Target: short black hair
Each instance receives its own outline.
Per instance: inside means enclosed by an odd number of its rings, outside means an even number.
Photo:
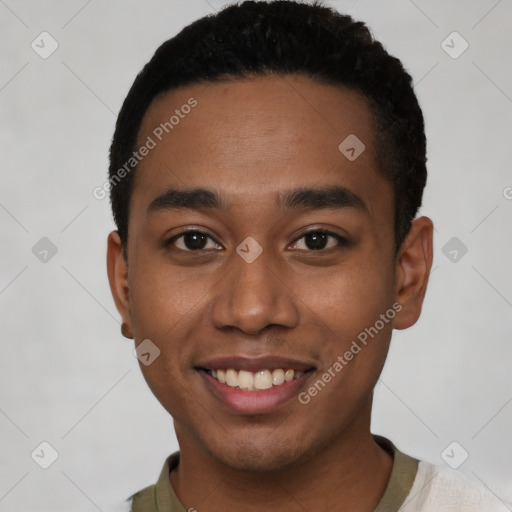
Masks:
[[[136,168],[120,177],[119,171],[132,157],[144,115],[152,102],[158,95],[188,84],[240,78],[255,75],[303,75],[327,84],[344,87],[361,93],[367,100],[374,123],[375,141],[379,171],[392,185],[394,193],[395,219],[395,251],[399,249],[421,204],[423,191],[426,183],[426,144],[423,115],[414,92],[411,76],[406,72],[400,60],[388,54],[381,43],[375,40],[365,24],[318,3],[303,3],[292,0],[248,1],[228,6],[216,14],[204,17],[187,26],[177,35],[162,44],[137,76],[120,110],[110,150],[109,184],[112,210],[124,251],[127,256],[129,206]]]

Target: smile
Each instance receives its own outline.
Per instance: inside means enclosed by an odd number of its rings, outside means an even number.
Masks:
[[[271,368],[263,369],[251,368],[254,371],[230,368],[208,369],[200,366],[197,370],[210,394],[234,413],[243,415],[268,414],[294,401],[316,369],[314,367],[292,368]]]
[[[208,374],[219,382],[228,386],[239,390],[248,391],[267,390],[299,378],[305,373],[302,371],[291,369],[264,369],[254,372],[230,368],[228,369],[207,370]]]

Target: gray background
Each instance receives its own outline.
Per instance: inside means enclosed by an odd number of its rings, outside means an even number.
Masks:
[[[0,367],[0,511],[106,511],[138,489],[156,480],[165,456],[177,448],[171,420],[146,387],[129,341],[120,336],[119,318],[110,295],[105,268],[106,236],[113,227],[108,200],[95,200],[91,191],[106,180],[108,148],[119,108],[135,76],[159,44],[193,20],[226,4],[215,0],[160,1],[50,1],[0,0],[0,44],[1,160],[0,217],[1,239],[0,297],[2,353]],[[511,120],[512,108],[511,43],[512,1],[395,1],[331,1],[326,3],[369,23],[374,33],[412,74],[424,113],[429,144],[429,180],[422,211],[435,221],[435,262],[423,315],[415,327],[395,334],[390,356],[376,391],[373,431],[390,437],[404,451],[437,464],[460,462],[466,450],[470,456],[459,468],[508,501],[512,501],[512,386],[511,381],[512,273],[512,225]],[[60,46],[45,60],[31,48],[32,41],[49,50],[51,41],[38,36],[47,30]],[[58,248],[55,255],[34,254],[32,248],[45,236]],[[60,455],[46,471],[37,465],[51,462],[51,449],[38,446],[46,440]],[[457,59],[452,56],[463,48],[461,39],[446,38],[456,30],[470,46]]]

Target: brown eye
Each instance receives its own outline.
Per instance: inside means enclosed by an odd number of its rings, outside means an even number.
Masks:
[[[320,231],[311,231],[305,234],[294,242],[293,249],[312,251],[319,251],[347,245],[346,239],[334,233],[326,231]]]
[[[207,234],[201,231],[193,231],[191,230],[177,235],[170,239],[166,245],[171,245],[179,249],[186,251],[198,251],[206,249],[217,249],[221,247]]]
[[[324,233],[319,233],[314,232],[308,234],[304,237],[305,239],[306,245],[308,249],[315,250],[324,249],[328,242],[328,235]]]

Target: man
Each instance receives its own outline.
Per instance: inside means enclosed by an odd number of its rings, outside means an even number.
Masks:
[[[457,473],[419,461],[400,452],[390,441],[369,432],[373,390],[385,361],[393,329],[409,328],[419,317],[432,263],[432,222],[427,217],[416,218],[426,180],[426,149],[423,118],[406,71],[372,36],[365,25],[322,6],[280,1],[243,3],[197,21],[161,46],[136,79],[120,112],[111,149],[110,182],[113,211],[118,230],[108,236],[109,281],[126,337],[135,339],[143,374],[156,397],[173,418],[180,451],[168,457],[157,483],[132,496],[132,511],[280,511],[506,511],[501,501]]]

